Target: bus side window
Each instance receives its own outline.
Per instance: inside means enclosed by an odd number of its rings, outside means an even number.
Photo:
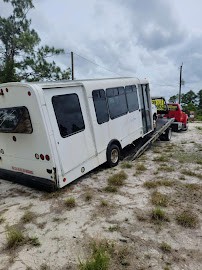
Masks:
[[[128,107],[129,112],[132,112],[138,110],[139,108],[138,98],[137,93],[137,89],[135,85],[130,85],[132,86],[125,86],[126,95]]]
[[[117,87],[115,88],[110,88],[106,89],[106,92],[108,103],[110,115],[111,120],[112,119],[114,119],[123,115],[127,114],[128,111],[124,87]]]
[[[56,117],[61,136],[64,138],[66,137],[82,131],[85,129],[85,126],[81,109],[79,99],[77,94],[68,94],[64,95],[60,95],[52,97],[52,102]]]
[[[105,91],[102,89],[98,90],[94,90],[92,93],[94,105],[97,119],[98,124],[101,124],[109,121],[109,117],[107,105]]]

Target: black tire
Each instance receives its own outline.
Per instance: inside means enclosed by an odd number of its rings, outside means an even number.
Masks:
[[[120,150],[119,146],[115,145],[117,144],[113,144],[109,146],[107,150],[107,164],[109,167],[113,167],[117,166],[120,160]]]
[[[172,132],[171,128],[168,128],[165,132],[165,134],[163,134],[160,136],[160,140],[165,141],[170,141],[172,136]]]
[[[186,123],[187,124],[183,124],[182,131],[187,131],[188,129],[188,124]]]

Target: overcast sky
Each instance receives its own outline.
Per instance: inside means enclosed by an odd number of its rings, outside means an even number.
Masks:
[[[38,32],[41,38],[42,43],[65,49],[67,54],[57,58],[57,62],[64,67],[70,66],[70,57],[69,52],[72,51],[116,73],[113,73],[95,65],[76,55],[75,56],[75,75],[76,79],[87,78],[125,76],[132,76],[140,78],[147,78],[151,84],[151,91],[153,95],[163,95],[167,97],[177,93],[179,88],[179,67],[183,61],[183,77],[185,84],[182,89],[182,93],[191,89],[197,92],[202,88],[202,0],[104,0],[100,1],[96,0],[76,0],[72,1],[68,0],[33,0],[35,7],[29,14],[32,20],[32,25]],[[8,4],[4,5],[2,0],[0,0],[0,15],[6,15],[9,11]]]

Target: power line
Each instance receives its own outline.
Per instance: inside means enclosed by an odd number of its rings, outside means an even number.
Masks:
[[[86,58],[86,57],[80,55],[74,52],[74,54],[83,59],[95,65],[100,67],[101,68],[106,70],[119,76],[123,76],[109,69],[107,69],[107,68],[100,65],[91,60]]]

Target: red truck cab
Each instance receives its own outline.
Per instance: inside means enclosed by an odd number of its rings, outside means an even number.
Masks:
[[[173,124],[172,125],[172,129],[175,131],[183,130],[187,130],[188,126],[187,124],[188,120],[188,116],[187,114],[183,112],[181,105],[177,103],[168,103],[168,113],[164,116],[170,118],[175,118],[175,120]]]

